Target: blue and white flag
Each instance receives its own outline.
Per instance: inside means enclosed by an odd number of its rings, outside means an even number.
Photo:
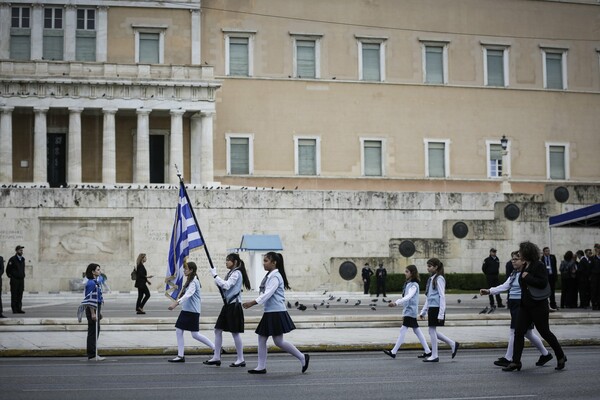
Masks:
[[[189,254],[190,250],[204,245],[199,228],[196,224],[193,217],[191,204],[188,203],[185,188],[183,182],[180,182],[179,200],[176,212],[174,225],[170,244],[168,264],[166,275],[166,295],[176,300],[181,289],[184,276],[183,271],[183,267],[184,261]]]

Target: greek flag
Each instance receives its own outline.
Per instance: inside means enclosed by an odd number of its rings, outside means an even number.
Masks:
[[[77,315],[78,321],[81,322],[84,313],[86,308],[91,307],[89,308],[97,309],[98,307],[99,300],[98,300],[100,288],[100,283],[96,281],[95,284],[95,289],[90,291],[84,298],[82,302],[78,308]]]
[[[174,225],[170,244],[168,264],[165,281],[166,285],[166,295],[176,300],[181,289],[184,276],[183,271],[183,267],[184,261],[189,254],[190,250],[204,245],[199,229],[194,220],[191,204],[187,202],[187,194],[183,182],[180,182],[179,200],[176,212]]]

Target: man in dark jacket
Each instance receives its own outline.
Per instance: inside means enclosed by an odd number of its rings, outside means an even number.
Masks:
[[[371,276],[375,274],[374,273],[370,267],[368,262],[366,263],[365,263],[361,273],[363,282],[364,290],[364,294],[369,294],[370,284],[371,280]]]
[[[0,256],[0,318],[6,318],[3,314],[2,297],[1,299],[2,291],[2,276],[4,273],[4,260],[2,256]]]
[[[542,262],[546,267],[548,274],[548,278],[551,291],[550,298],[550,311],[556,311],[558,308],[556,303],[555,294],[555,288],[557,277],[558,272],[557,267],[557,261],[555,255],[550,253],[549,247],[543,247],[543,253],[541,259]]]
[[[485,258],[482,266],[482,270],[486,277],[488,287],[495,287],[500,284],[499,279],[499,273],[500,263],[498,258],[496,255],[497,251],[495,248],[491,248],[489,253],[489,257]],[[497,293],[496,298],[499,308],[503,308],[505,307],[502,302],[501,296]],[[490,294],[489,299],[491,309],[495,309],[494,296]]]
[[[10,278],[11,298],[11,306],[13,314],[22,314],[26,313],[22,309],[22,299],[24,290],[25,268],[25,260],[23,256],[23,252],[24,246],[18,245],[15,249],[16,254],[10,258],[7,264],[6,271],[7,276]]]
[[[380,263],[375,273],[376,277],[377,297],[379,297],[379,294],[382,293],[384,298],[385,296],[386,298],[386,284],[387,270],[384,268],[383,263]]]
[[[591,263],[590,258],[592,253],[590,248],[585,250],[586,251],[579,250],[576,252],[578,260],[578,266],[576,275],[577,281],[577,285],[579,293],[580,301],[580,308],[586,309],[590,307],[590,285],[591,267]]]

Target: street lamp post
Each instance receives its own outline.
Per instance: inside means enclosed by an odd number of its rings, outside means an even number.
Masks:
[[[501,171],[502,181],[502,185],[501,183],[503,193],[512,193],[512,189],[509,181],[508,180],[509,176],[507,158],[508,160],[508,140],[504,134],[500,140],[502,151],[502,167]]]

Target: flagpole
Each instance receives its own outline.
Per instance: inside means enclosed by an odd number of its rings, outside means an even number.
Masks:
[[[213,269],[215,268],[212,261],[208,248],[205,241],[196,216],[193,208],[192,203],[188,195],[181,173],[177,170],[178,171],[177,175],[180,181],[180,185],[182,185],[183,191],[185,195],[187,201],[190,206],[190,210],[198,231],[201,240],[204,245],[203,246],[204,249],[209,262],[210,268]],[[217,285],[217,287],[221,295],[222,299],[225,305],[227,303],[223,289]],[[175,166],[176,170],[178,168]]]

